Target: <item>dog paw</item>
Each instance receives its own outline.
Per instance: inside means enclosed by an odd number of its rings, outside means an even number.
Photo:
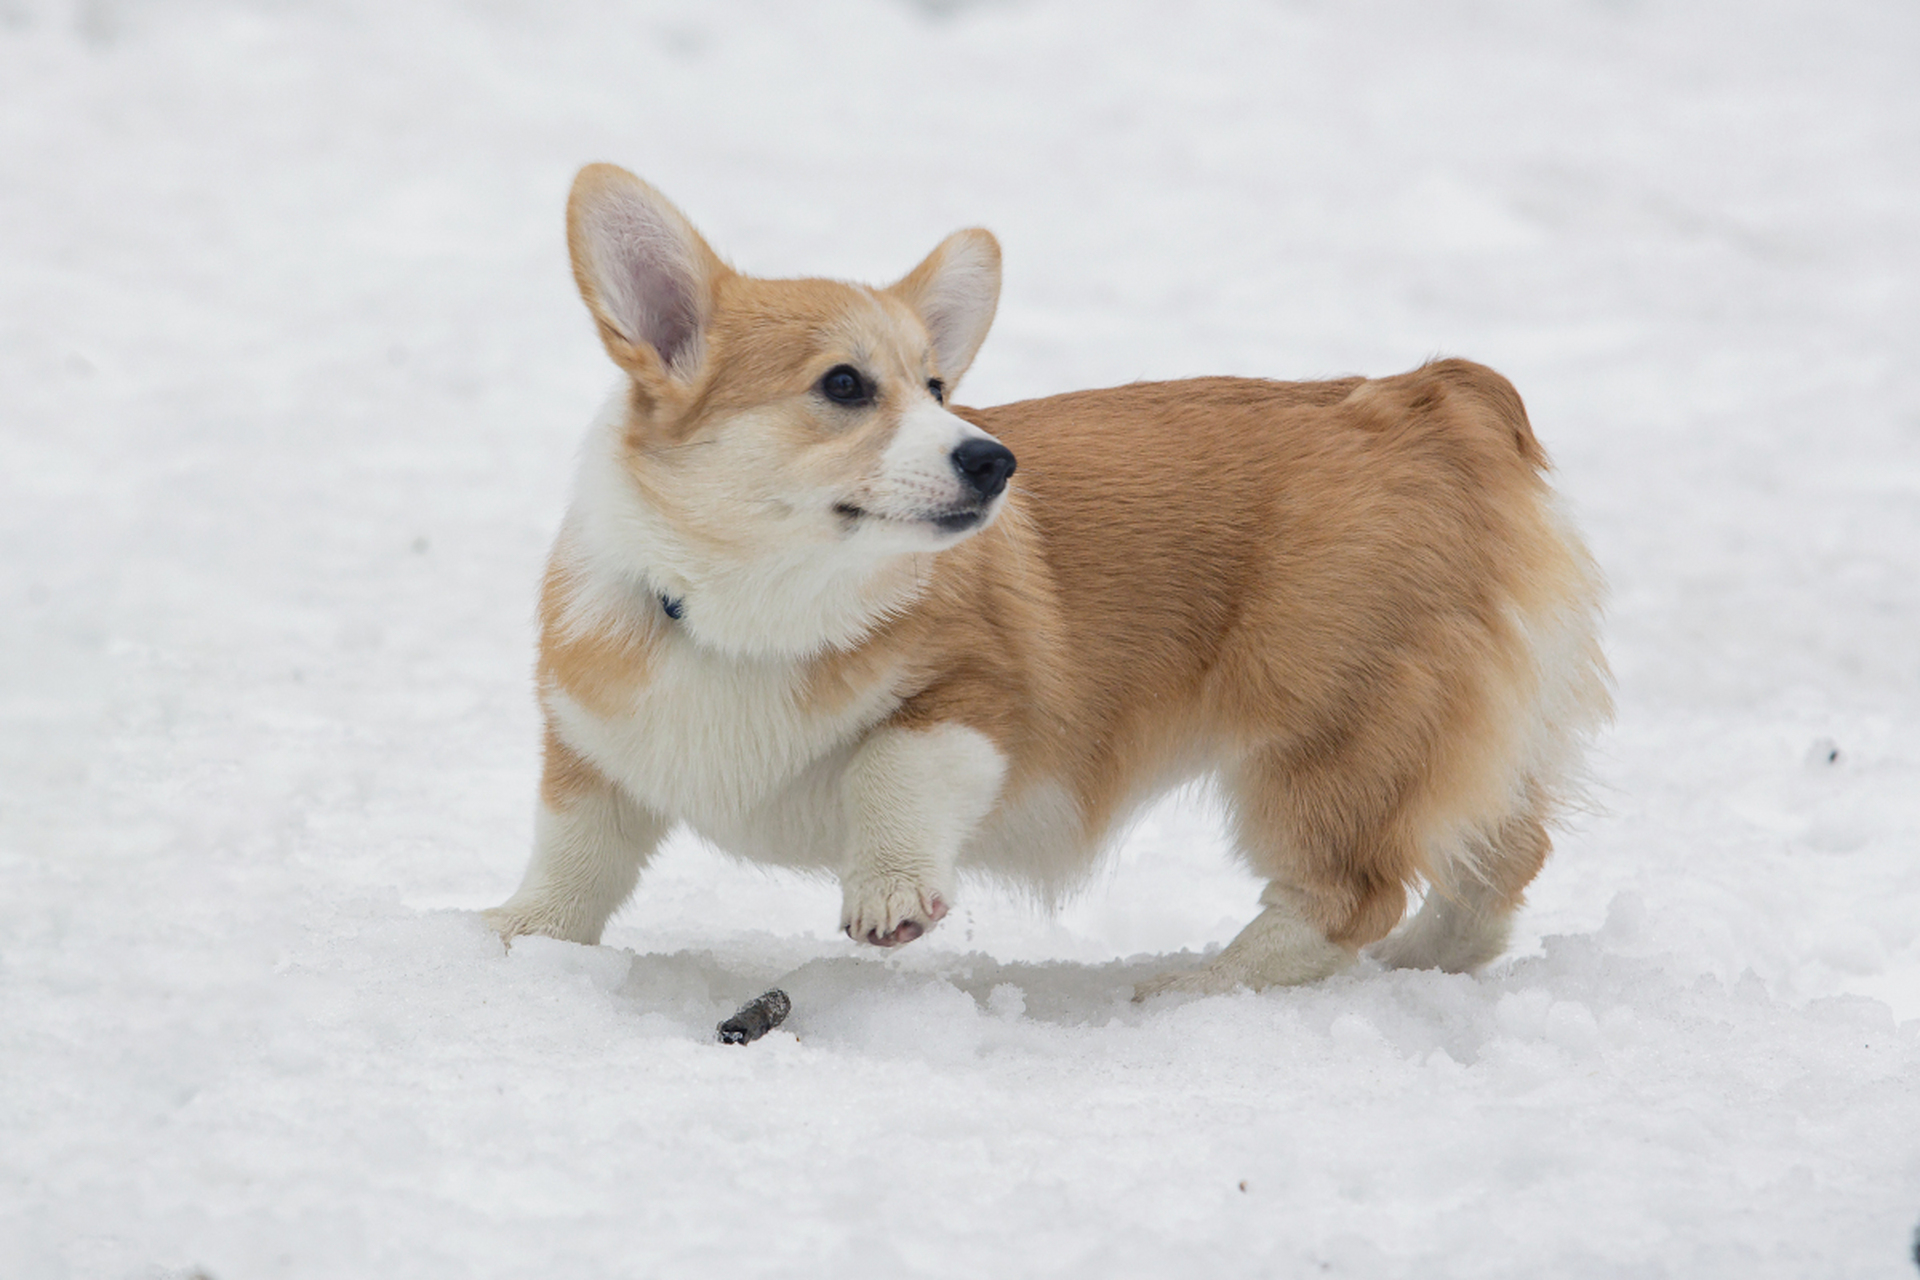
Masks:
[[[1355,963],[1356,952],[1328,940],[1318,928],[1302,918],[1298,908],[1283,898],[1269,900],[1269,905],[1218,955],[1201,968],[1162,975],[1138,985],[1134,999],[1138,1002],[1166,992],[1212,996],[1243,987],[1258,992],[1270,987],[1299,985],[1321,981]]]
[[[843,910],[841,928],[855,941],[881,947],[892,947],[918,939],[948,914],[947,895],[939,889],[910,878],[871,874],[847,876],[843,881]]]
[[[531,923],[507,906],[503,905],[481,911],[482,918],[498,936],[504,947],[510,949],[512,941],[515,937],[535,932]]]
[[[556,905],[549,903],[511,901],[484,911],[482,917],[498,936],[508,951],[517,937],[537,935],[588,945],[598,944],[600,934],[596,928],[587,928],[581,918],[584,913],[566,910],[565,904]]]
[[[1354,964],[1355,954],[1315,936],[1300,945],[1269,947],[1243,945],[1240,939],[1207,964],[1195,969],[1166,973],[1136,985],[1133,1001],[1138,1003],[1166,993],[1199,996],[1219,995],[1238,990],[1262,991],[1272,987],[1302,985],[1320,981]],[[1254,942],[1268,941],[1255,936]]]
[[[1134,1003],[1141,1003],[1164,993],[1203,996],[1222,994],[1248,985],[1240,975],[1222,971],[1218,965],[1209,965],[1196,970],[1173,972],[1159,975],[1136,985],[1132,999]]]

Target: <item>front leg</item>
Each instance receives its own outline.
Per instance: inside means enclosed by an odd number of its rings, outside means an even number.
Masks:
[[[668,830],[668,822],[632,800],[548,727],[534,851],[517,892],[503,904],[483,914],[506,943],[522,934],[540,934],[589,945],[597,944],[607,919],[631,895],[640,871]]]
[[[888,948],[920,937],[945,915],[951,903],[955,857],[997,800],[1006,767],[1006,757],[986,735],[956,722],[929,727],[884,726],[872,733],[858,750],[843,776],[843,798],[848,810],[851,846],[841,877],[843,892],[842,928],[854,940]]]

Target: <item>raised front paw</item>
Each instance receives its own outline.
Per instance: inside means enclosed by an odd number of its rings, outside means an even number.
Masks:
[[[949,912],[945,894],[941,889],[912,878],[882,873],[851,873],[843,878],[842,928],[852,940],[882,947],[894,947],[921,937]]]

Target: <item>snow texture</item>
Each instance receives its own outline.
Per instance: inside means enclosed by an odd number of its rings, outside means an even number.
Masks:
[[[1909,1275],[1920,1193],[1920,9],[1905,0],[1751,5],[1724,0],[1488,0],[1154,4],[1139,0],[749,0],[711,5],[515,0],[0,0],[0,1274],[7,1277],[1244,1276],[1860,1277]],[[537,732],[530,688],[533,589],[581,430],[613,376],[567,274],[560,208],[576,166],[620,161],[661,187],[745,270],[891,280],[957,226],[989,225],[1007,249],[1003,307],[961,400],[981,404],[1143,377],[1393,373],[1439,352],[1485,360],[1516,380],[1614,589],[1608,632],[1622,714],[1596,757],[1596,810],[1561,838],[1506,958],[1477,978],[1363,969],[1307,989],[1131,1006],[1131,983],[1222,943],[1257,907],[1204,802],[1184,796],[1147,814],[1099,881],[1056,918],[978,884],[932,936],[882,957],[837,935],[837,890],[676,843],[597,949],[529,938],[504,955],[475,914],[515,886],[530,837]],[[774,984],[794,997],[789,1022],[747,1049],[714,1044],[715,1022]]]

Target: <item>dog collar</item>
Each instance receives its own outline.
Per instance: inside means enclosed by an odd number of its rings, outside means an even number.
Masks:
[[[660,598],[661,605],[664,612],[669,619],[677,621],[683,617],[683,600],[669,597],[663,594]]]

